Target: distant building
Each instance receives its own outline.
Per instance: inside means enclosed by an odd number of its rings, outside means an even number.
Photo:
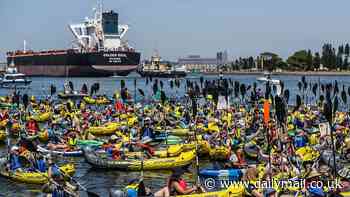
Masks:
[[[224,52],[219,52],[216,54],[216,58],[205,58],[201,57],[198,55],[190,55],[184,58],[180,58],[178,59],[178,63],[180,66],[184,66],[187,70],[188,71],[204,72],[217,71],[219,65],[223,65],[227,63],[228,61],[228,56],[226,51]]]
[[[224,65],[228,63],[228,56],[227,51],[223,51],[225,52],[218,52],[216,57],[217,57],[218,66],[219,65]]]

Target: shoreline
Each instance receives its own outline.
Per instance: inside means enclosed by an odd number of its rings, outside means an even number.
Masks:
[[[284,71],[280,72],[272,72],[271,75],[289,75],[304,76],[302,75],[309,76],[350,76],[350,71],[304,71]],[[265,72],[263,71],[234,71],[232,72],[221,72],[223,73],[217,72],[204,72],[201,74],[208,75],[221,75],[219,74],[228,75],[264,75]]]

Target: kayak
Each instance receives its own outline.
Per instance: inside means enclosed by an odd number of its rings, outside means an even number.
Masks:
[[[94,104],[99,105],[106,105],[110,103],[110,100],[105,97],[100,98],[102,97],[100,97],[96,99],[93,98],[89,96],[84,97],[83,99],[87,104],[94,105]]]
[[[42,153],[54,155],[59,155],[69,157],[75,157],[82,156],[83,154],[82,150],[80,149],[71,151],[57,150],[50,150],[39,145],[38,144],[37,149],[38,151]]]
[[[10,103],[6,103],[0,102],[0,108],[3,108],[1,109],[6,108],[8,109],[9,108],[13,109],[17,107],[17,105],[15,104]]]
[[[318,157],[319,159],[320,154],[319,152],[313,149],[309,146],[304,146],[306,147],[302,147],[297,150],[296,151],[296,155],[298,155],[302,160],[302,161],[306,162],[307,161],[313,161],[317,159]]]
[[[190,132],[188,128],[173,128],[175,129],[165,130],[165,131],[160,129],[156,129],[156,133],[157,132],[161,134],[164,134],[178,136],[184,136],[193,135],[193,132]]]
[[[15,181],[29,184],[44,184],[48,182],[48,176],[47,172],[43,173],[37,172],[18,172],[20,171],[13,172],[9,172],[3,169],[0,170],[0,175]],[[75,171],[75,166],[72,164],[67,164],[60,167],[61,172],[62,172],[67,175],[72,176],[74,175]]]
[[[80,99],[84,97],[88,96],[88,94],[78,93],[66,93],[68,94],[61,92],[59,94],[58,92],[58,97],[62,99]]]
[[[208,192],[198,194],[180,195],[175,195],[178,197],[241,197],[245,196],[245,189],[243,185],[232,185],[226,189],[218,191]]]
[[[209,156],[211,159],[218,160],[227,160],[225,159],[229,158],[230,154],[230,150],[226,147],[225,146],[213,147],[211,146],[209,150]]]
[[[222,179],[226,179],[234,181],[237,181],[241,179],[243,175],[243,171],[240,169],[225,169],[221,170],[217,169],[203,169],[199,171],[199,176],[206,178]]]
[[[80,146],[88,146],[97,147],[101,146],[104,142],[95,140],[77,140],[77,145]]]
[[[120,125],[120,123],[106,123],[105,125],[97,127],[90,127],[86,130],[89,132],[93,135],[110,135],[114,134]]]
[[[96,168],[107,169],[128,170],[135,171],[143,169],[144,170],[149,170],[170,169],[176,167],[181,167],[190,164],[195,157],[195,152],[194,150],[186,152],[183,152],[179,155],[174,157],[160,158],[156,158],[146,159],[142,162],[141,160],[115,160],[104,157],[100,155],[97,155],[95,151],[90,148],[83,149],[84,155],[86,162]]]
[[[185,151],[189,151],[190,150],[185,150],[185,146],[180,144],[176,145],[170,145],[166,148],[162,150],[158,150],[154,151],[154,156],[157,157],[161,158],[174,157],[179,155],[183,152]],[[128,156],[136,156],[140,157],[141,156],[141,152],[126,152],[125,154]]]
[[[42,113],[30,116],[28,119],[33,118],[35,121],[40,122],[44,122],[50,119],[51,115],[51,112],[45,112],[43,113]]]
[[[163,143],[171,145],[178,144],[182,143],[183,141],[181,137],[172,135],[167,136],[165,133],[161,133],[155,136],[155,141],[166,141]]]
[[[207,192],[195,194],[181,195],[175,195],[178,197],[240,197],[245,196],[245,187],[241,184],[239,185],[233,185],[229,187],[219,191]],[[112,197],[129,196],[135,196],[133,195],[134,193],[136,197],[137,196],[137,192],[139,184],[140,183],[135,183],[137,184],[132,184],[127,186],[126,189],[122,190],[118,190],[112,189],[110,191],[110,195],[108,195]]]

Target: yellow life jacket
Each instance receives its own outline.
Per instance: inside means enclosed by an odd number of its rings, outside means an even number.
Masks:
[[[68,145],[71,146],[76,146],[77,144],[77,138],[69,138],[68,141]]]

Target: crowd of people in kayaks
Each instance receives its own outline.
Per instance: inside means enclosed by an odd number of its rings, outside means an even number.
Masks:
[[[1,168],[0,174],[13,180],[28,183],[45,183],[43,190],[50,196],[79,196],[79,192],[86,192],[90,196],[100,196],[81,185],[73,176],[75,169],[71,166],[59,166],[56,157],[67,156],[89,156],[84,149],[103,155],[110,161],[116,161],[117,165],[129,160],[130,165],[122,166],[125,170],[132,170],[133,162],[142,161],[137,170],[143,171],[149,160],[157,161],[157,149],[162,146],[173,146],[166,141],[173,135],[178,135],[171,130],[180,129],[182,133],[174,144],[183,144],[193,149],[195,159],[191,158],[192,167],[187,163],[172,164],[172,175],[165,182],[165,187],[154,191],[145,186],[143,178],[132,180],[126,188],[118,190],[111,190],[110,196],[152,196],[161,197],[186,195],[193,196],[275,196],[283,194],[310,196],[345,196],[350,188],[350,171],[347,164],[350,158],[349,113],[338,106],[347,106],[347,96],[344,85],[340,92],[337,82],[326,84],[308,83],[304,77],[298,84],[299,91],[296,95],[295,104],[289,104],[289,91],[282,83],[277,86],[268,83],[258,87],[256,83],[249,85],[226,79],[205,80],[201,77],[200,81],[189,81],[173,80],[169,81],[170,90],[181,87],[186,89],[185,96],[174,98],[167,96],[163,81],[155,79],[151,80],[147,79],[146,88],[137,90],[137,95],[141,98],[136,102],[122,79],[120,88],[110,99],[106,96],[94,96],[99,90],[99,84],[94,84],[89,95],[87,86],[83,85],[81,93],[73,93],[73,84],[70,83],[64,87],[71,90],[60,93],[60,99],[55,99],[56,88],[51,85],[51,95],[44,99],[40,99],[16,92],[9,96],[1,97],[0,126],[5,136],[4,141],[7,145],[7,153],[0,161]],[[215,192],[203,185],[203,181],[199,177],[192,186],[182,178],[184,173],[194,173],[198,177],[203,174],[208,177],[219,178],[217,174],[204,174],[209,171],[216,172],[234,173],[234,181],[243,180],[249,183],[241,188],[220,188]],[[321,187],[280,188],[276,185],[266,188],[258,188],[255,183],[259,180],[271,180],[276,178],[283,180],[305,179],[307,184],[313,181],[325,182],[338,179],[340,183],[338,188]],[[208,157],[213,166],[208,171],[199,169],[198,157],[202,157],[202,142],[207,142],[209,147],[224,147],[227,151],[221,161],[216,161],[215,157]],[[307,96],[314,94],[316,106],[305,102]],[[98,104],[93,100],[102,99],[106,101]],[[154,170],[160,164],[150,164]],[[145,91],[152,96],[145,96]],[[106,164],[105,169],[111,167]],[[81,94],[80,97],[72,94]]]

